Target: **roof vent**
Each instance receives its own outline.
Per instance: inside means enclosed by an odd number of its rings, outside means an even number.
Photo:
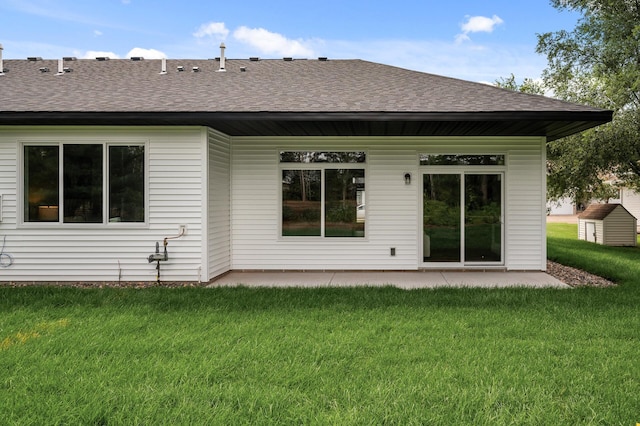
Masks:
[[[240,71],[242,72],[246,72],[247,70],[247,68],[243,66],[244,67],[240,67]]]
[[[4,74],[3,60],[2,55],[3,47],[1,43],[0,45],[0,76],[3,76]]]
[[[326,57],[318,57],[318,61],[326,61],[329,59]]]
[[[180,65],[181,66],[177,66],[177,71],[179,72],[183,72],[185,69],[185,67]]]
[[[192,69],[192,72],[200,72],[200,68],[198,66],[194,66]]]
[[[64,70],[63,61],[64,60],[60,59],[58,61],[58,70],[56,74],[57,76],[62,75],[64,74]]]
[[[255,62],[259,61],[261,59],[258,57],[250,57],[250,59],[249,57],[250,61]]]
[[[226,71],[225,66],[225,49],[226,47],[224,43],[221,43],[220,46],[221,55],[220,58],[220,64],[218,72],[224,72]]]
[[[108,57],[96,57],[96,60],[99,61],[107,61],[111,59]]]
[[[42,61],[42,57],[27,57],[27,60],[31,62]]]
[[[289,61],[293,61],[293,58],[291,57],[284,57],[283,60],[289,62]]]
[[[47,73],[51,70],[47,67],[42,67],[38,69],[41,71],[39,72],[43,73]]]
[[[167,74],[167,69],[166,58],[162,58],[161,61],[161,70],[160,74],[163,75]]]
[[[63,57],[63,61],[77,61],[77,58],[75,57]]]
[[[134,57],[131,57],[130,60],[133,61],[140,61],[144,60],[144,57],[138,56]]]
[[[73,72],[73,69],[69,67],[64,67],[63,69],[64,73],[68,73]]]

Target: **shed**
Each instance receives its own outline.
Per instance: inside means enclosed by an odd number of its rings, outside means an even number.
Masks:
[[[592,204],[582,213],[578,217],[578,238],[584,240],[610,246],[636,246],[637,236],[636,228],[637,220],[625,207],[620,204],[614,203],[609,204]]]

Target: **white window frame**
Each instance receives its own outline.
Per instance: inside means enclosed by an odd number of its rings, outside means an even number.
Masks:
[[[507,184],[506,180],[509,157],[507,153],[501,152],[470,152],[447,153],[438,152],[432,153],[420,152],[417,157],[418,162],[420,183],[417,188],[419,194],[419,208],[418,227],[420,236],[419,241],[420,247],[418,251],[420,267],[434,269],[440,268],[475,267],[503,267],[506,263],[506,238],[505,231],[507,227],[506,219],[507,199]],[[423,261],[424,233],[423,223],[424,211],[424,202],[422,192],[422,182],[424,174],[446,174],[459,175],[461,179],[460,186],[461,192],[460,197],[461,215],[460,219],[461,239],[461,262],[427,262]],[[465,198],[464,185],[465,176],[477,174],[501,174],[501,190],[502,194],[501,207],[501,260],[497,262],[488,262],[468,261],[464,260],[465,238],[464,215],[463,216]],[[421,155],[504,155],[504,165],[424,165],[420,164]]]
[[[363,237],[350,236],[346,237],[327,237],[325,234],[325,171],[330,169],[334,170],[339,169],[353,169],[364,170],[365,192],[367,187],[368,172],[367,161],[369,153],[365,150],[360,149],[352,150],[310,149],[287,149],[278,149],[278,161],[279,165],[278,170],[278,195],[279,199],[278,204],[278,231],[279,239],[289,241],[293,240],[298,241],[310,240],[317,241],[321,240],[324,241],[345,240],[350,241],[366,241],[368,238],[368,215],[365,209],[364,233]],[[282,196],[282,174],[283,170],[319,170],[321,173],[321,209],[320,236],[284,236],[282,226],[283,203]],[[357,163],[339,163],[319,162],[315,163],[295,162],[282,162],[279,160],[281,152],[362,152],[365,154],[365,162]]]

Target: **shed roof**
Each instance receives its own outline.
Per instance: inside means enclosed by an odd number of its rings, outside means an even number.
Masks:
[[[350,135],[499,136],[546,136],[550,141],[612,120],[612,112],[540,96],[521,93],[476,83],[359,60],[226,60],[226,72],[218,72],[221,63],[215,60],[174,60],[166,60],[167,72],[161,75],[161,60],[69,60],[62,64],[71,71],[58,74],[58,60],[4,60],[5,74],[0,77],[0,125],[207,125],[231,135]]]
[[[589,205],[582,213],[578,215],[578,219],[604,220],[607,216],[617,208],[623,209],[628,215],[632,216],[630,212],[622,205],[617,203],[597,204],[594,203]]]

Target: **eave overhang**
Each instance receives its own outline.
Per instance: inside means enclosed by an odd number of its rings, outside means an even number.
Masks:
[[[509,111],[487,112],[267,112],[151,111],[76,111],[64,112],[60,111],[0,112],[0,125],[43,126],[207,126],[232,136],[459,136],[545,136],[549,142],[612,121],[612,111],[598,110],[594,111]]]

